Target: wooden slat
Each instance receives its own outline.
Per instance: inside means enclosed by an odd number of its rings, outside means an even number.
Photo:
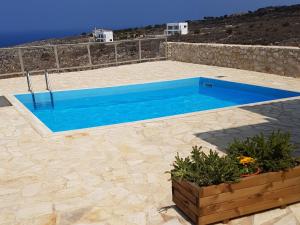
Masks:
[[[219,203],[244,197],[253,195],[261,193],[268,191],[271,191],[299,184],[299,177],[297,177],[293,179],[289,179],[281,180],[276,182],[272,182],[261,185],[255,186],[249,187],[251,188],[246,188],[235,190],[232,192],[227,192],[212,196],[201,198],[199,200],[200,207],[207,206],[212,204]]]
[[[179,182],[174,180],[173,182],[172,180],[172,187],[179,191],[179,192],[192,202],[193,204],[198,205],[198,201],[199,197],[198,192],[199,194],[197,187],[196,188],[193,184],[186,182]]]
[[[192,213],[192,212],[185,204],[185,203],[180,200],[180,199],[173,195],[173,201],[180,210],[188,217],[189,217],[189,218],[192,222],[197,223],[198,219],[198,216]]]
[[[264,184],[289,178],[291,177],[300,176],[300,166],[290,170],[285,172],[274,172],[259,174],[260,175],[244,178],[239,182],[234,184],[227,184],[213,185],[206,187],[204,187],[200,188],[200,192],[199,194],[201,198],[226,192],[231,192],[235,190],[241,189]]]
[[[283,196],[280,198],[273,199],[260,202],[259,204],[257,203],[245,206],[241,206],[237,208],[220,213],[212,214],[204,216],[200,216],[199,219],[198,225],[203,225],[221,221],[245,215],[262,211],[268,209],[275,208],[280,206],[298,202],[300,201],[300,195],[298,191],[298,194],[292,194]]]
[[[243,206],[254,204],[258,204],[263,201],[279,198],[283,196],[290,195],[291,193],[296,194],[300,194],[300,178],[298,178],[298,184],[294,186],[290,186],[286,188],[280,189],[274,191],[268,192],[259,193],[241,198],[240,198],[233,200],[225,201],[227,202],[213,204],[205,207],[201,207],[199,211],[200,211],[198,215],[202,216],[217,213],[221,213],[221,215],[223,211],[225,211]]]
[[[275,199],[263,201],[262,203],[258,204],[256,203],[248,206],[240,207],[239,210],[242,215],[245,215],[251,213],[257,212],[263,210],[270,209],[276,207],[285,206],[289,204],[295,203],[300,201],[300,195],[298,191],[296,194],[292,193],[293,194],[286,194],[285,196],[279,197]]]
[[[197,215],[199,214],[199,210],[198,207],[191,202],[186,198],[181,193],[175,189],[173,193],[175,197],[179,200],[184,204],[185,208],[189,209],[193,214]]]

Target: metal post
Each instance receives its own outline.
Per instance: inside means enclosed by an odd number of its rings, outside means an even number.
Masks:
[[[90,45],[88,42],[87,47],[88,55],[89,65],[92,65],[92,61],[90,49]]]
[[[168,56],[169,52],[168,47],[168,38],[166,35],[165,42],[165,54],[166,60],[168,60]]]
[[[24,75],[25,72],[23,59],[22,50],[23,49],[19,48],[18,51],[19,58],[21,69],[22,74]]]
[[[118,61],[117,48],[117,43],[114,44],[115,54],[115,62],[117,65]]]
[[[46,89],[49,91],[51,91],[51,89],[48,76],[48,72],[49,71],[45,70],[45,77],[46,85]]]
[[[58,55],[57,46],[56,45],[52,46],[54,47],[54,51],[56,63],[57,69],[61,68],[60,67]]]
[[[141,63],[142,57],[141,44],[141,40],[139,40],[139,60]]]
[[[27,71],[26,70],[26,74],[28,89],[28,91],[32,92],[32,86],[30,77],[30,73]]]

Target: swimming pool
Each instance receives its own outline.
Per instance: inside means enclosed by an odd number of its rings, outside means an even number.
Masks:
[[[130,122],[163,117],[220,108],[239,105],[292,97],[300,96],[300,93],[264,87],[213,79],[200,77],[168,81],[122,86],[102,88],[62,91],[56,91],[51,94],[47,92],[31,94],[25,94],[15,95],[16,98],[53,132],[65,131]]]

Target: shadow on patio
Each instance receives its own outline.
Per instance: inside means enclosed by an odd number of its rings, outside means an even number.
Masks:
[[[206,132],[201,133],[197,133],[194,135],[216,146],[221,150],[224,150],[228,144],[235,138],[243,139],[247,137],[252,136],[261,132],[267,134],[273,131],[279,129],[286,132],[286,131],[290,132],[292,140],[296,147],[296,155],[300,157],[300,99],[293,99],[279,102],[262,104],[263,105],[252,106],[248,106],[240,107],[240,109],[246,110],[250,111],[254,113],[260,114],[266,117],[268,122],[258,124],[225,129]]]

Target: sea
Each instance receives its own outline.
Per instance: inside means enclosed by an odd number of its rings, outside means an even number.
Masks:
[[[74,31],[40,31],[20,32],[11,32],[1,33],[0,31],[0,46],[1,48],[6,47],[11,47],[17,45],[28,43],[35,41],[38,41],[53,38],[60,38],[70,36],[78,35],[82,33],[84,31],[78,31],[72,30]]]

